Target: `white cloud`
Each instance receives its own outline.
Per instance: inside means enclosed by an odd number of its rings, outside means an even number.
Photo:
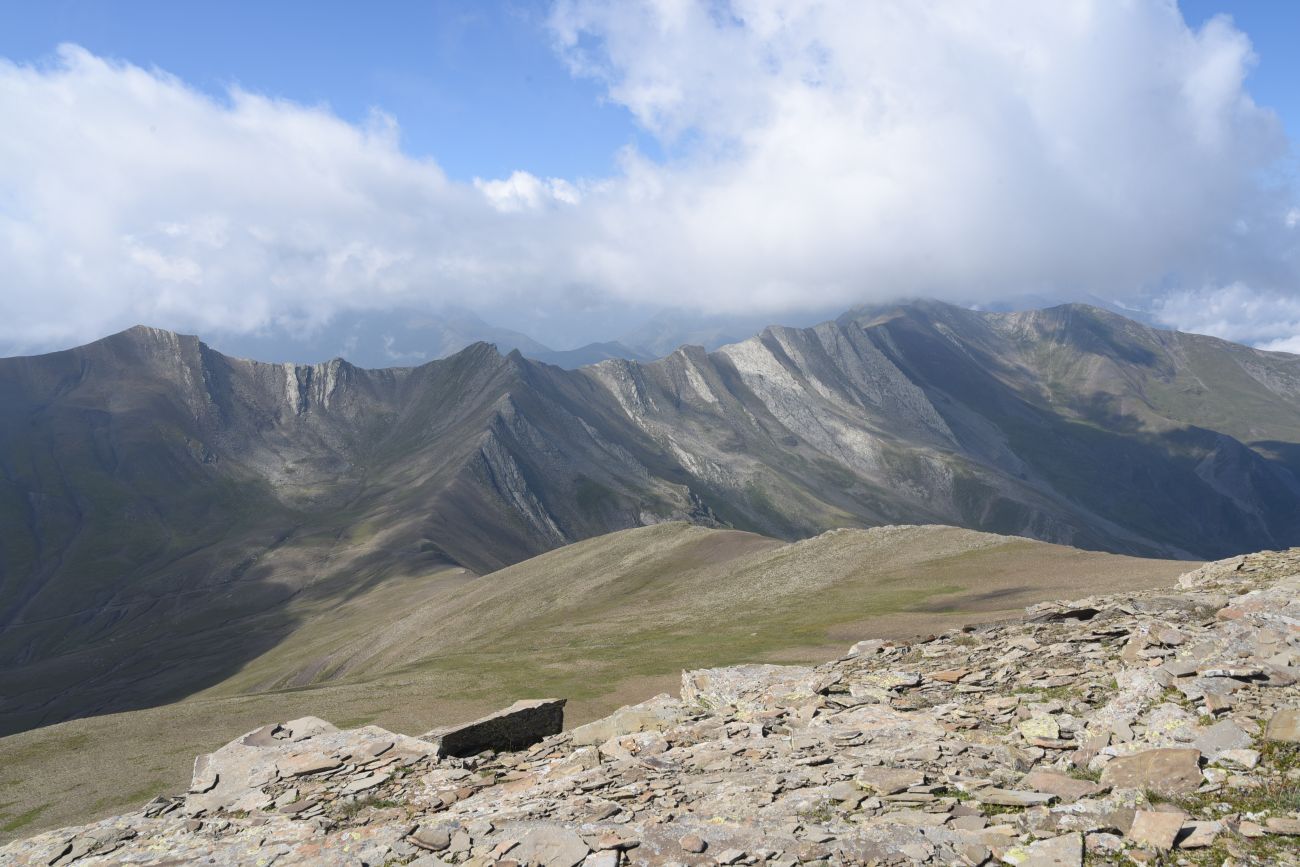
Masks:
[[[0,255],[0,344],[21,348],[85,340],[137,321],[203,330],[248,331],[274,322],[297,330],[310,329],[339,309],[419,303],[465,292],[507,293],[520,281],[520,252],[487,199],[470,185],[450,183],[436,164],[402,154],[394,121],[378,113],[359,127],[326,112],[233,89],[226,100],[213,100],[165,73],[105,60],[74,46],[63,46],[50,65],[35,67],[0,62]],[[525,271],[554,270],[521,239]]]
[[[239,91],[215,101],[172,77],[64,47],[49,66],[0,65],[0,226],[0,347],[71,342],[135,321],[198,329],[250,330],[274,323],[308,330],[338,310],[472,300],[477,307],[593,296],[723,311],[778,311],[922,294],[972,302],[1028,294],[1066,298],[1092,292],[1136,305],[1173,287],[1249,285],[1268,303],[1290,303],[1300,287],[1294,197],[1263,184],[1288,147],[1279,123],[1243,89],[1252,58],[1249,41],[1224,18],[1191,32],[1172,3],[1118,3],[1111,0],[948,0],[936,3],[779,0],[599,2],[563,0],[550,19],[558,49],[577,74],[597,77],[671,155],[662,161],[628,149],[612,178],[546,179],[521,170],[505,178],[453,183],[433,162],[404,155],[395,119],[378,112],[364,125],[350,125],[326,111]],[[1221,314],[1228,330],[1269,318],[1227,305]],[[1181,296],[1172,295],[1161,308],[1176,318]]]
[[[630,4],[566,0],[553,13],[557,39],[576,72],[597,77],[648,128],[682,144],[683,156],[663,167],[633,159],[629,174],[638,191],[605,214],[591,256],[616,283],[691,292],[708,285],[713,305],[782,304],[794,297],[841,303],[895,294],[936,294],[965,301],[1024,294],[1136,293],[1172,274],[1197,285],[1212,278],[1296,283],[1281,237],[1287,202],[1259,185],[1260,171],[1284,154],[1286,143],[1275,116],[1253,104],[1242,83],[1252,59],[1249,41],[1223,18],[1190,32],[1172,3],[1061,2],[894,2],[747,0],[705,5],[665,0]]]
[[[1195,290],[1179,290],[1168,293],[1156,302],[1153,312],[1159,321],[1179,330],[1212,335],[1237,342],[1249,343],[1266,350],[1300,352],[1300,294],[1293,292],[1259,290],[1241,283],[1235,283],[1224,286],[1210,286]]]
[[[539,209],[551,204],[577,205],[581,197],[578,187],[566,180],[557,178],[541,179],[525,171],[515,171],[507,179],[486,181],[480,178],[475,179],[474,184],[487,198],[494,208],[503,213],[512,213]]]

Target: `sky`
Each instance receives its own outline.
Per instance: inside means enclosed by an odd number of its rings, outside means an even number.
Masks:
[[[1097,300],[1162,324],[1300,353],[1300,211],[1294,145],[1300,134],[1300,4],[1258,1],[1064,0],[1046,5],[1035,0],[820,0],[441,2],[186,3],[49,0],[0,6],[0,354],[40,351],[87,341],[138,322],[200,333],[308,336],[349,317],[461,307],[559,348],[616,336],[658,310],[792,322],[852,305],[927,295],[977,307]]]

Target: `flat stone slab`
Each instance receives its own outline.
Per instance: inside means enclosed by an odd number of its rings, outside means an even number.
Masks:
[[[284,723],[261,727],[196,760],[189,794],[185,797],[185,809],[192,816],[232,809],[248,811],[268,809],[274,799],[264,791],[267,786],[280,782],[305,780],[315,775],[332,772],[357,759],[381,755],[391,756],[396,761],[413,761],[433,754],[435,748],[429,743],[372,726],[343,731],[316,717],[306,717]]]
[[[1025,807],[1049,804],[1057,799],[1056,795],[1037,791],[1009,790],[989,787],[977,790],[973,793],[975,798],[979,803],[1000,806],[1014,806]]]
[[[857,779],[858,784],[881,795],[890,795],[905,791],[912,786],[924,785],[925,774],[918,770],[883,767],[868,767],[859,772]]]
[[[1208,760],[1213,761],[1226,751],[1247,748],[1253,743],[1251,737],[1234,722],[1230,720],[1223,720],[1209,727],[1193,743]]]
[[[1173,848],[1175,841],[1183,827],[1186,817],[1181,813],[1138,810],[1128,833],[1129,838],[1139,845],[1161,851],[1167,851]]]
[[[1294,743],[1300,743],[1300,708],[1285,708],[1277,711],[1269,721],[1265,734],[1267,740]]]
[[[1188,748],[1159,748],[1112,759],[1102,770],[1101,784],[1118,789],[1150,790],[1167,796],[1191,794],[1204,782],[1199,766],[1200,750]]]
[[[1023,867],[1082,867],[1084,848],[1082,834],[1073,833],[1057,837],[1038,841],[1026,846],[1016,846],[1003,853],[1000,859],[1005,863]]]
[[[546,867],[574,867],[584,861],[590,851],[588,846],[576,832],[563,828],[542,826],[528,831],[520,841],[518,846],[509,853],[512,859]]]
[[[814,696],[809,681],[813,670],[807,667],[764,664],[753,664],[726,668],[704,669],[682,672],[680,698],[684,704],[713,709],[731,706],[741,710],[767,707],[769,702],[777,704],[797,704]]]
[[[1060,730],[1057,722],[1052,715],[1044,713],[1036,713],[1019,723],[1018,727],[1023,736],[1027,739],[1057,739],[1060,735]]]
[[[1058,796],[1063,800],[1072,802],[1081,798],[1093,796],[1105,790],[1104,786],[1088,780],[1077,779],[1062,773],[1040,768],[1028,773],[1019,783],[1022,788]]]
[[[1196,849],[1207,848],[1213,844],[1223,829],[1222,823],[1217,821],[1199,821],[1186,823],[1183,827],[1184,831],[1176,842],[1176,846],[1181,849]]]
[[[421,739],[437,743],[437,756],[469,757],[490,750],[498,752],[523,749],[562,731],[565,699],[520,700],[507,708],[466,724],[434,730],[423,735]]]
[[[636,705],[623,707],[606,717],[572,729],[570,735],[575,745],[599,745],[616,736],[664,729],[678,722],[681,717],[681,712],[675,701],[664,695]]]

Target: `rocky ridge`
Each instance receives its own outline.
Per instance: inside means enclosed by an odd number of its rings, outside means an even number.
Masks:
[[[544,865],[881,863],[1076,865],[1087,863],[1300,864],[1300,549],[1231,558],[1187,573],[1174,588],[1035,605],[1018,621],[961,629],[907,644],[866,639],[839,660],[813,668],[763,665],[685,672],[680,699],[664,695],[567,732],[557,733],[559,702],[528,702],[460,729],[413,738],[371,726],[345,731],[312,717],[259,728],[198,761],[189,793],[156,799],[134,814],[44,834],[0,848],[0,864],[111,864],[539,864]],[[503,738],[527,749],[455,756],[449,746],[481,737]]]

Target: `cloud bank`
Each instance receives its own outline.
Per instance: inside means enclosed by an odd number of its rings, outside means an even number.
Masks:
[[[575,75],[593,77],[663,146],[663,158],[626,150],[612,178],[538,178],[521,169],[507,178],[452,182],[433,161],[404,153],[396,120],[377,111],[366,125],[351,125],[327,111],[237,90],[215,100],[173,77],[64,46],[46,65],[0,64],[0,274],[0,347],[39,347],[88,339],[136,321],[200,330],[311,329],[340,311],[469,302],[481,310],[517,303],[655,303],[713,312],[784,311],[925,295],[972,303],[1095,294],[1146,307],[1171,324],[1289,346],[1298,332],[1278,333],[1278,308],[1300,324],[1300,210],[1281,170],[1289,145],[1275,116],[1252,101],[1244,83],[1253,59],[1248,39],[1222,17],[1191,31],[1173,3],[1078,0],[1059,2],[790,2],[779,0],[600,2],[561,0],[550,13],[550,36]]]

